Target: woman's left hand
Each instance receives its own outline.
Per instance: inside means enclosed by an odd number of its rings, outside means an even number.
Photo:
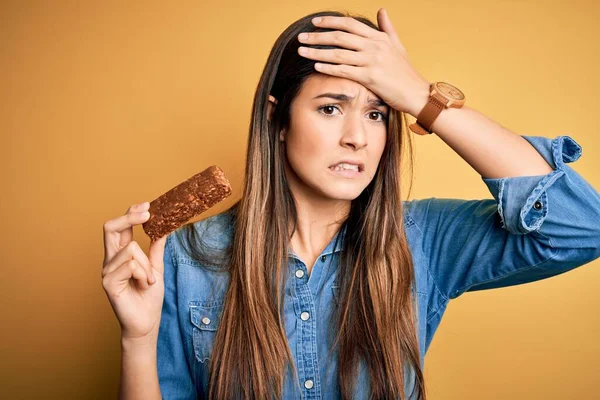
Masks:
[[[319,49],[300,47],[298,51],[301,56],[318,61],[330,62],[336,64],[316,63],[315,67],[318,72],[330,75],[353,80],[363,85],[376,94],[392,108],[402,112],[407,112],[416,117],[427,101],[429,94],[429,82],[417,72],[408,59],[406,51],[399,39],[385,10],[381,8],[377,12],[378,26],[384,31],[379,31],[351,17],[324,16],[318,24],[313,19],[313,25],[324,28],[336,28],[341,30],[326,32],[307,32],[308,36],[305,40],[299,35],[299,41],[308,45],[335,45],[346,49]],[[306,53],[301,52],[306,49]]]

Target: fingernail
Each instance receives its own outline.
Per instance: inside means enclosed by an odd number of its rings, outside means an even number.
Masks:
[[[312,19],[312,23],[315,24],[317,24],[321,22],[322,18],[320,17],[316,17]]]
[[[142,217],[144,218],[148,218],[150,215],[151,214],[147,211],[145,211],[142,213]]]

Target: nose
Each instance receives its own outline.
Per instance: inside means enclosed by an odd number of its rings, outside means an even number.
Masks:
[[[365,124],[362,120],[361,116],[355,116],[348,119],[344,127],[344,132],[341,139],[343,147],[351,147],[355,150],[363,149],[368,143],[368,129]]]

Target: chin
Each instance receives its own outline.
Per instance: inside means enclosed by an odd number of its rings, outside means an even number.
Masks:
[[[352,187],[351,188],[349,184],[347,188],[339,187],[329,187],[325,190],[323,192],[327,197],[338,200],[345,200],[350,201],[354,200],[359,197],[362,192],[363,192],[364,188],[360,187]]]

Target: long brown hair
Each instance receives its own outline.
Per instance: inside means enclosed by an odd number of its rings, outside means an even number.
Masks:
[[[297,213],[284,171],[285,154],[278,133],[290,125],[290,105],[308,77],[315,73],[314,62],[297,54],[299,32],[332,31],[312,26],[311,19],[316,16],[350,16],[379,31],[378,26],[365,17],[326,10],[308,15],[294,22],[279,36],[271,51],[255,93],[248,139],[244,186],[241,199],[225,212],[231,217],[232,239],[222,253],[210,252],[191,222],[184,225],[182,241],[190,256],[204,266],[215,266],[228,272],[230,278],[220,325],[217,331],[210,361],[209,399],[256,399],[281,398],[286,368],[296,371],[288,344],[282,315],[289,241],[295,230]],[[337,333],[334,346],[339,345],[338,376],[343,398],[350,399],[360,358],[368,364],[372,399],[407,398],[404,389],[406,364],[415,371],[415,385],[419,399],[426,399],[416,326],[416,317],[411,288],[415,281],[412,259],[405,232],[400,184],[401,156],[408,146],[410,178],[412,184],[413,156],[411,139],[404,114],[391,108],[387,125],[387,140],[378,169],[371,183],[351,204],[349,214],[341,226],[346,229],[338,270],[340,300],[331,329]],[[272,118],[268,120],[267,98],[271,94],[278,100]],[[315,48],[338,48],[334,46],[315,45]],[[290,235],[290,222],[294,227]]]

